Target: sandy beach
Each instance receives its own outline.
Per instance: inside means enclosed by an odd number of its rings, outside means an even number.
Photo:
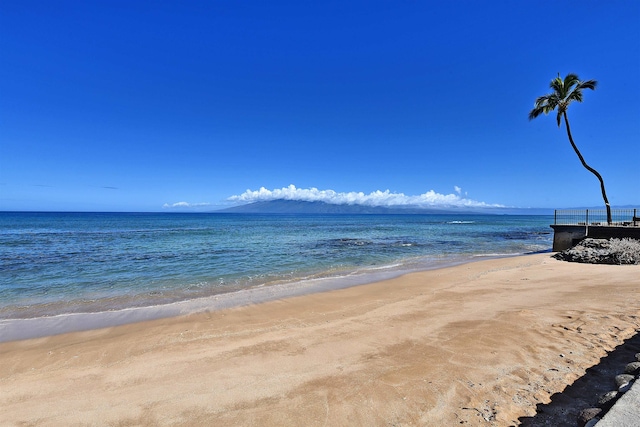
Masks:
[[[115,426],[198,425],[253,426],[385,426],[520,425],[555,394],[563,391],[617,346],[635,335],[640,325],[640,267],[573,264],[552,259],[548,253],[490,260],[412,274],[381,282],[254,305],[95,330],[0,344],[0,404],[3,425],[58,426],[111,425]]]

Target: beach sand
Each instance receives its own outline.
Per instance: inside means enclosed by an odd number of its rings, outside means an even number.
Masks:
[[[550,401],[552,394],[561,392],[625,340],[635,336],[640,324],[640,267],[573,264],[552,259],[548,253],[490,260],[416,273],[376,283],[242,307],[95,330],[0,344],[0,425],[86,425],[339,426],[389,426],[518,425],[536,413],[536,406]]]

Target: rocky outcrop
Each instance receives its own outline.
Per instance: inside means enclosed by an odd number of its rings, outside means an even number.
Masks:
[[[585,238],[575,246],[567,250],[554,254],[554,258],[566,261],[597,264],[640,264],[640,240],[627,238],[623,239],[601,239]]]

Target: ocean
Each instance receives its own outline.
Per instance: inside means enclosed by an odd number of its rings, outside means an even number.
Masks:
[[[484,215],[328,215],[296,214],[60,213],[24,213],[0,212],[0,341],[41,335],[231,306],[287,296],[366,283],[396,276],[407,272],[441,267],[489,257],[510,256],[552,250],[552,216]]]

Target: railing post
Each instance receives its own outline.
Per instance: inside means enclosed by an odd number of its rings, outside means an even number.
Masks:
[[[586,212],[585,221],[585,237],[588,237],[589,223],[589,211],[587,208]]]

